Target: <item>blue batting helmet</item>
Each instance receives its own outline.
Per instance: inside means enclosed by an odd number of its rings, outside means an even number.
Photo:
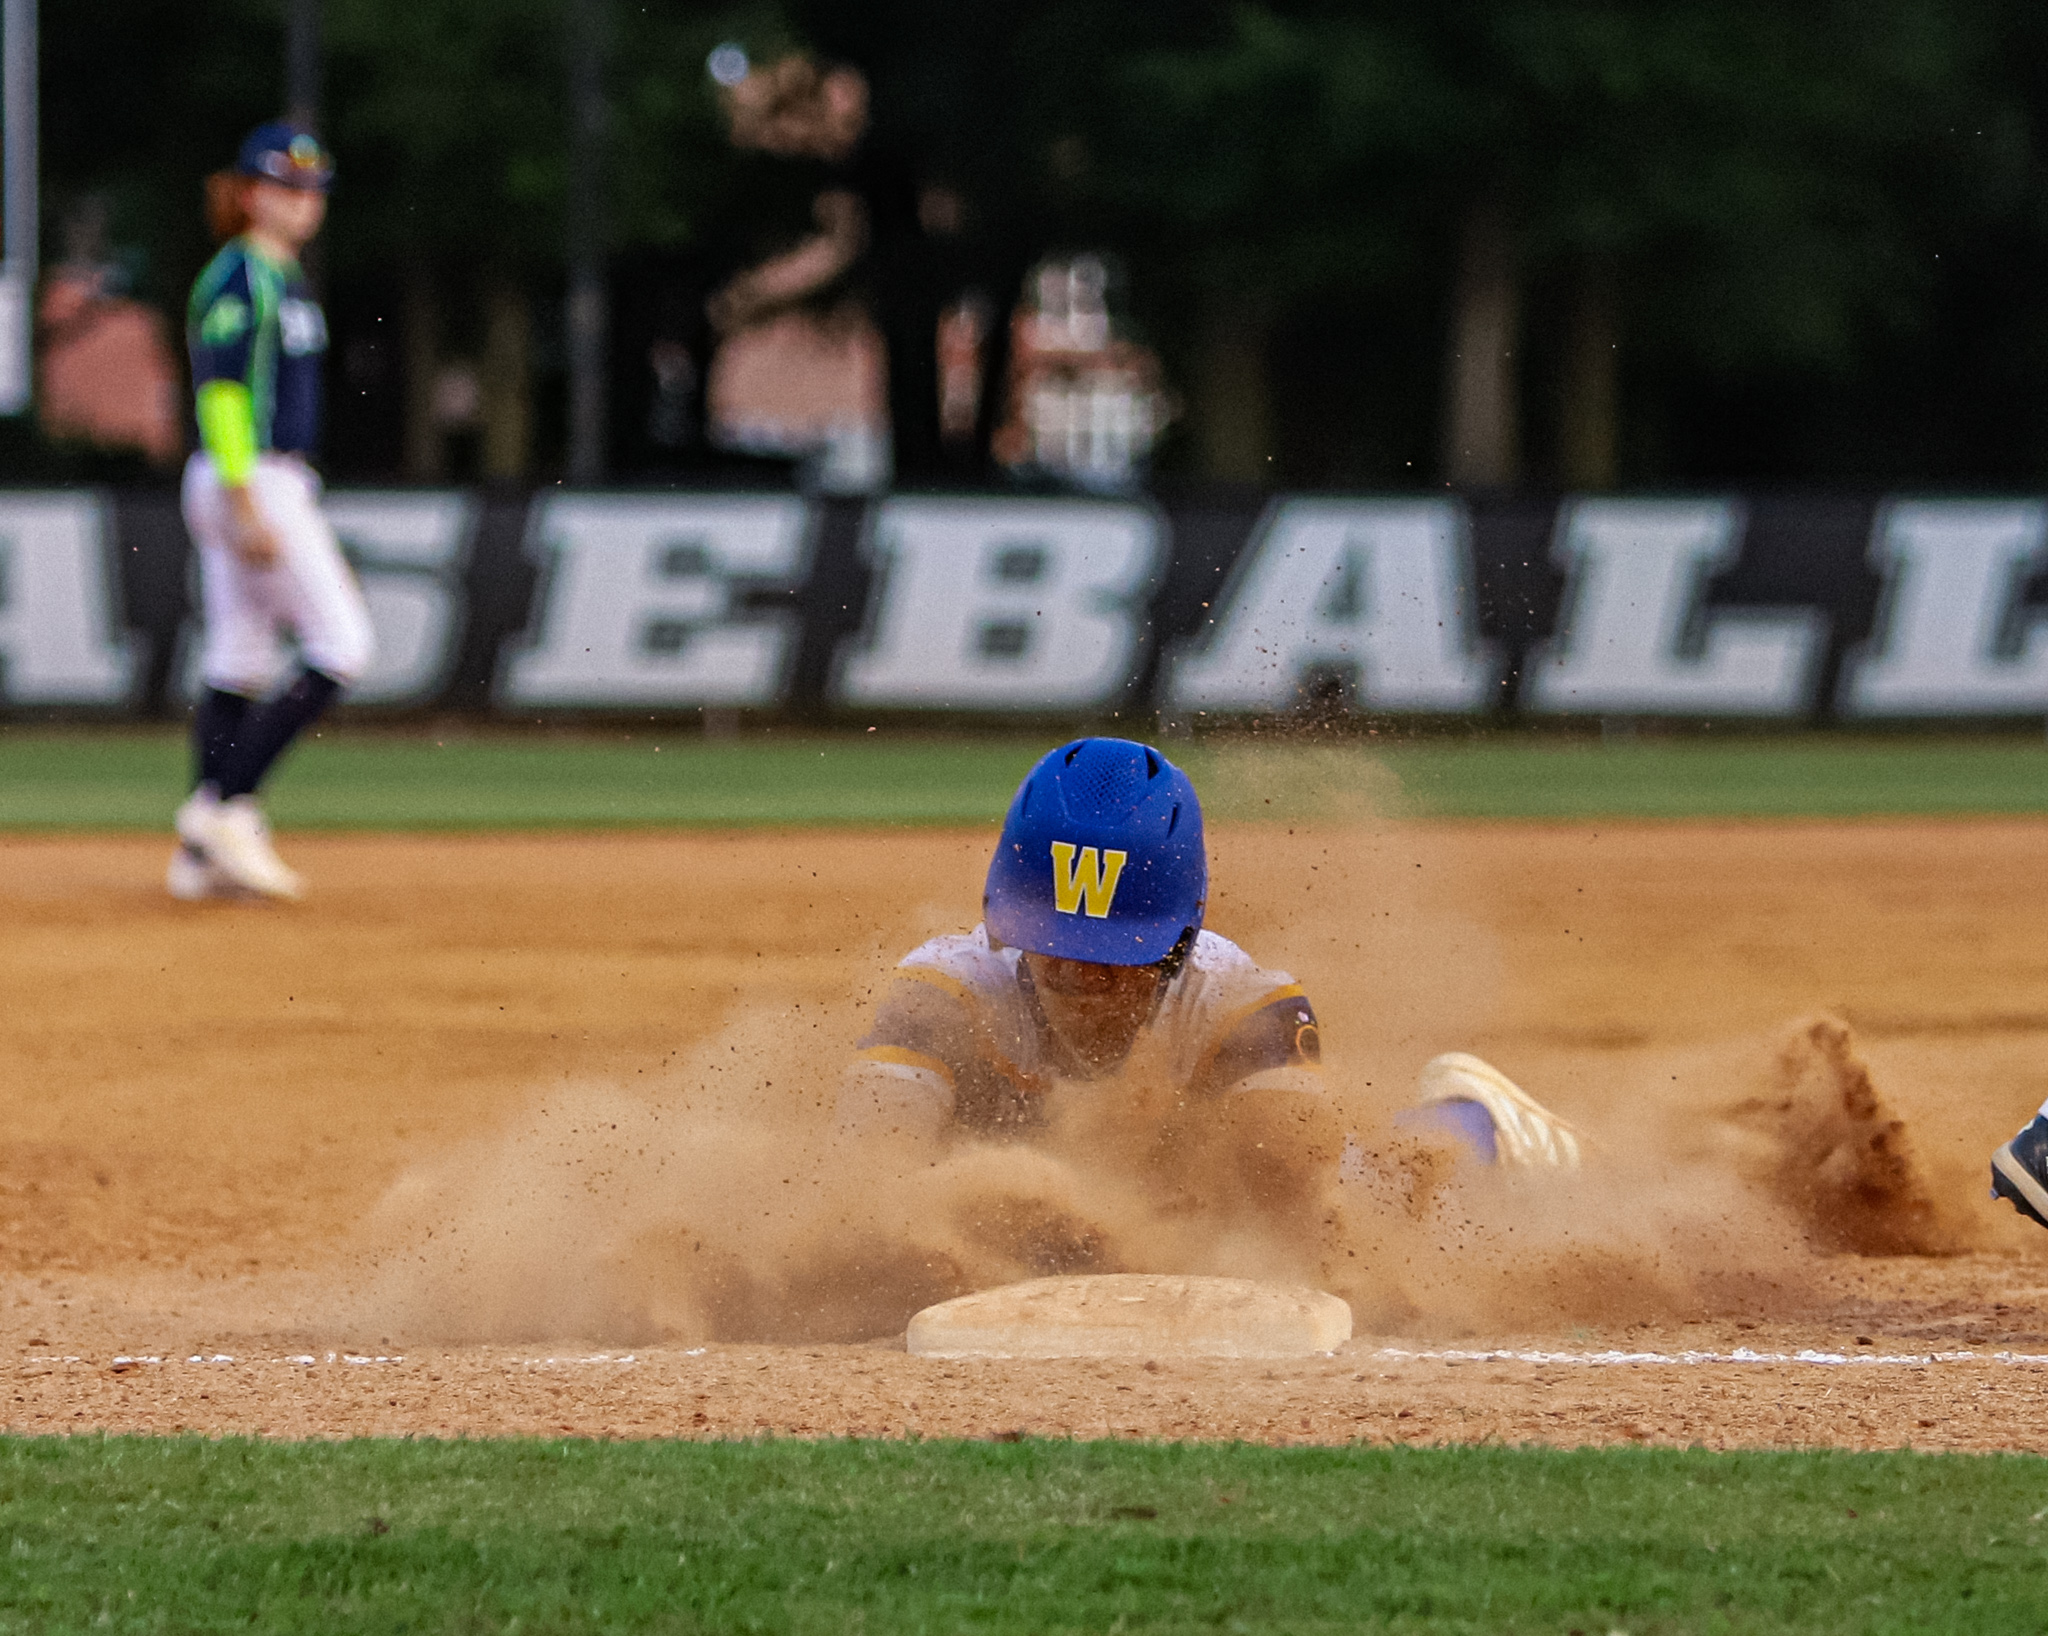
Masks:
[[[1037,953],[1107,965],[1140,966],[1162,961],[1202,923],[1207,891],[1207,866],[1200,804],[1189,778],[1154,749],[1126,739],[1092,738],[1073,741],[1043,757],[1026,776],[1010,806],[987,878],[983,917],[991,940]]]
[[[298,189],[325,192],[332,181],[334,167],[331,155],[310,131],[287,121],[274,121],[255,128],[241,144],[235,168],[239,174]]]

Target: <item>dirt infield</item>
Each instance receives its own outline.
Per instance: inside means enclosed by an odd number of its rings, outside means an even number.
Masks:
[[[980,832],[305,839],[288,846],[316,891],[296,909],[172,904],[157,889],[163,846],[133,839],[0,840],[0,1289],[7,1428],[733,1436],[763,1431],[1523,1440],[2047,1448],[2048,1241],[1981,1200],[1984,1154],[2048,1093],[2048,823],[1246,827],[1216,833],[1214,925],[1309,985],[1335,1076],[1360,1119],[1401,1105],[1417,1064],[1447,1048],[1491,1057],[1590,1134],[1594,1156],[1573,1191],[1520,1194],[1465,1176],[1428,1209],[1360,1208],[1359,1339],[1306,1364],[947,1364],[848,1337],[873,1307],[821,1304],[778,1320],[762,1303],[806,1284],[767,1251],[695,1298],[670,1290],[723,1218],[791,1263],[811,1253],[786,1225],[793,1191],[838,1186],[823,1104],[876,981],[905,947],[971,920],[989,837]],[[1909,1144],[1912,1188],[1791,1195],[1828,1169],[1798,1098],[1842,1099],[1860,1065]],[[1942,1256],[1838,1254],[1833,1242],[1878,1249],[1894,1205],[1933,1213],[1915,1230]],[[1816,1045],[1793,1021],[1822,1012],[1845,1023]],[[714,1080],[721,1123],[684,1116]],[[957,1272],[926,1258],[933,1299]]]

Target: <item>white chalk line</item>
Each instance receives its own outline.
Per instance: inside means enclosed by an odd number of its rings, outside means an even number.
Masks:
[[[1970,1350],[1917,1353],[1835,1352],[1808,1349],[1788,1352],[1765,1352],[1743,1347],[1727,1352],[1689,1350],[1673,1353],[1607,1350],[1574,1352],[1500,1349],[1414,1349],[1382,1347],[1367,1355],[1384,1361],[1469,1362],[1508,1362],[1555,1366],[1773,1366],[1794,1365],[1922,1368],[1940,1364],[1991,1363],[2006,1365],[2048,1365],[2048,1354],[2001,1351],[1984,1354]]]
[[[121,1370],[180,1363],[202,1366],[238,1366],[280,1365],[304,1368],[319,1366],[323,1359],[315,1354],[292,1354],[266,1358],[241,1358],[226,1354],[193,1354],[182,1359],[159,1355],[118,1353],[107,1359],[105,1366]],[[580,1356],[507,1359],[511,1365],[525,1369],[607,1365],[617,1367],[637,1365],[641,1360],[634,1354],[600,1353]],[[328,1351],[324,1357],[324,1364],[350,1366],[402,1365],[408,1361],[406,1355],[365,1355]],[[86,1365],[99,1367],[98,1361],[81,1355],[27,1353],[21,1359],[23,1366]],[[682,1355],[702,1356],[706,1349],[699,1346]]]
[[[1920,1353],[1836,1352],[1807,1348],[1791,1352],[1770,1352],[1744,1347],[1725,1352],[1689,1349],[1677,1352],[1604,1350],[1568,1351],[1508,1349],[1407,1348],[1384,1346],[1369,1351],[1319,1354],[1326,1358],[1392,1362],[1507,1363],[1563,1367],[1758,1367],[1801,1366],[1922,1368],[1958,1364],[2048,1366],[2048,1353],[1960,1350]],[[324,1359],[311,1353],[244,1359],[225,1354],[194,1354],[184,1358],[116,1353],[105,1365],[120,1370],[180,1363],[203,1366],[244,1366],[277,1365],[305,1368],[325,1364],[357,1367],[403,1365],[406,1355],[368,1355],[328,1352]],[[577,1356],[552,1356],[504,1360],[518,1368],[633,1367],[645,1361],[636,1354],[601,1353]],[[80,1355],[24,1354],[23,1366],[100,1365]],[[695,1347],[678,1354],[689,1359],[705,1355],[707,1348]],[[972,1355],[962,1354],[959,1361],[971,1361]]]

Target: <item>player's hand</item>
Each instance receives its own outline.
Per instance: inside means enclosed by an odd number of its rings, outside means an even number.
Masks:
[[[224,488],[230,515],[230,546],[237,558],[247,566],[259,570],[275,567],[282,552],[277,537],[258,507],[251,489],[245,486]]]

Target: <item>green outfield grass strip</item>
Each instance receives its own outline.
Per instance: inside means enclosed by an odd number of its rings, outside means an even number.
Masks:
[[[709,741],[694,733],[598,737],[499,734],[467,737],[341,727],[296,749],[266,794],[276,823],[287,829],[483,829],[786,825],[930,825],[997,822],[1018,780],[1052,736],[768,735]],[[1819,734],[1761,738],[1596,743],[1550,739],[1431,740],[1389,747],[1361,738],[1326,744],[1203,741],[1178,746],[1216,819],[1313,819],[1372,813],[1426,817],[1576,820],[2010,814],[2048,812],[2048,744],[2028,739],[1855,739]],[[0,829],[163,830],[187,778],[185,743],[175,731],[15,731],[0,732]]]
[[[870,744],[848,738],[706,741],[696,735],[611,741],[506,737],[470,740],[343,732],[296,747],[265,796],[276,824],[295,829],[466,829],[649,826],[968,824],[999,816],[1035,752],[1021,741]],[[174,734],[0,736],[0,828],[163,829],[184,788],[189,756]]]
[[[1486,1631],[2039,1632],[2048,1622],[2043,1461],[2017,1456],[1460,1449],[1314,1449],[1152,1444],[397,1442],[283,1444],[237,1439],[0,1439],[0,1631],[371,1631],[1180,1632]]]
[[[2030,741],[1852,740],[1818,735],[1756,741],[1597,744],[1494,741],[1465,745],[1419,745],[1392,751],[1387,760],[1416,810],[1434,815],[1491,818],[1769,818],[2024,814],[2048,811],[2048,743]]]

